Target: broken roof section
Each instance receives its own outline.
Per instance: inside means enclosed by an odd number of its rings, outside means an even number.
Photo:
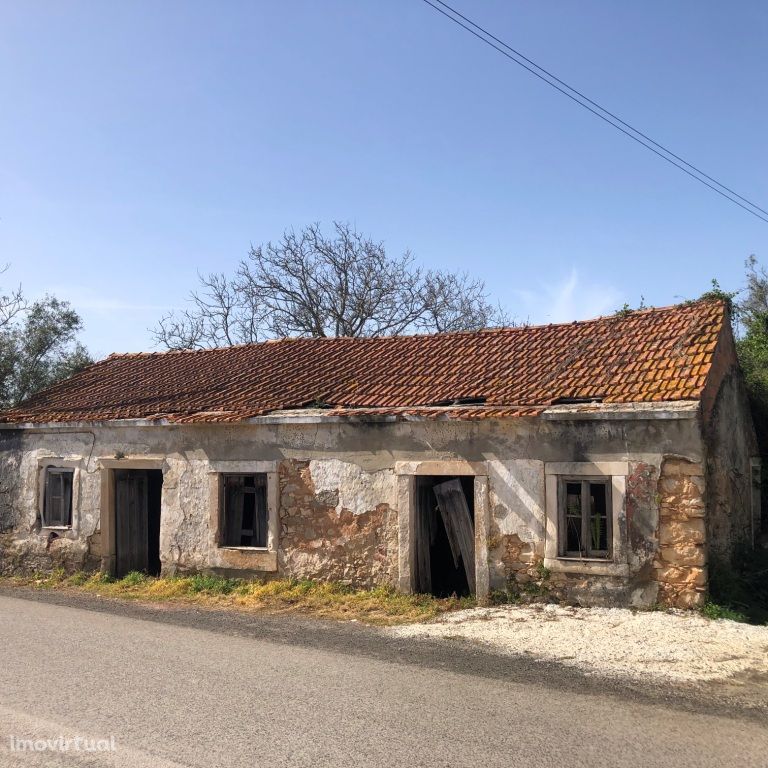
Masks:
[[[721,331],[728,320],[727,307],[720,301],[702,301],[672,307],[642,310],[580,322],[430,335],[369,338],[296,338],[210,350],[112,355],[0,416],[5,423],[94,422],[129,419],[160,420],[179,423],[235,422],[293,409],[317,409],[330,416],[378,416],[470,419],[533,416],[556,404],[635,403],[700,399]]]

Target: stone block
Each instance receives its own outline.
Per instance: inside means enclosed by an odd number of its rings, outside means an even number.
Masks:
[[[657,580],[665,584],[695,587],[702,587],[706,586],[707,580],[707,572],[705,568],[701,567],[689,567],[663,566],[657,569]]]
[[[703,477],[698,477],[688,476],[690,477],[685,477],[682,483],[682,494],[687,499],[700,499],[704,493],[705,487],[705,482]]]
[[[689,544],[700,545],[704,543],[706,538],[705,520],[700,516],[699,518],[683,519],[663,519],[659,529],[659,542],[662,547],[667,546],[677,546]]]
[[[685,609],[693,609],[701,607],[704,603],[706,599],[706,592],[702,589],[691,589],[689,590],[685,590],[677,594],[674,607]]]
[[[680,494],[683,489],[683,482],[681,478],[663,476],[659,483],[659,488],[663,496],[671,495],[672,496]]]
[[[659,551],[660,560],[666,565],[689,566],[694,566],[701,567],[706,565],[706,555],[703,547],[691,544],[683,545],[661,547]]]

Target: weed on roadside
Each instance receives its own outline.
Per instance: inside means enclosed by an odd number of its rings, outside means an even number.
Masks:
[[[710,619],[717,620],[722,619],[740,622],[747,622],[748,619],[746,615],[727,606],[725,606],[709,601],[707,601],[701,609],[702,615]]]
[[[385,625],[428,620],[446,612],[474,607],[477,601],[470,597],[438,598],[423,594],[403,594],[387,586],[359,590],[344,583],[293,579],[255,580],[234,579],[203,573],[162,577],[154,577],[135,571],[118,580],[107,573],[77,573],[68,577],[63,572],[26,578],[0,579],[0,583],[31,586],[43,589],[68,589],[95,593],[102,597],[197,605],[219,609],[226,608],[245,611],[298,612],[330,619],[359,621],[370,624]]]
[[[228,595],[243,584],[243,581],[239,579],[230,579],[210,574],[194,574],[191,578],[191,584],[190,589],[192,593],[205,593],[213,595]]]
[[[709,568],[710,576],[710,602],[714,607],[708,609],[706,605],[702,611],[705,615],[727,612],[729,616],[710,616],[710,618],[728,618],[760,625],[768,623],[768,550],[764,547],[746,548],[735,556],[731,565],[716,557],[712,557]],[[741,618],[731,618],[737,616]]]

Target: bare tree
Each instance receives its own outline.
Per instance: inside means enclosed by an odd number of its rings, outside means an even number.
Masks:
[[[28,302],[23,294],[21,286],[11,290],[9,293],[0,295],[0,332],[10,326],[18,315],[26,310],[28,306]],[[4,273],[9,269],[9,265],[7,264],[0,268],[0,274]]]
[[[157,343],[170,349],[201,348],[253,342],[261,339],[288,336],[370,336],[393,335],[419,331],[432,332],[472,330],[493,325],[509,324],[509,318],[497,307],[490,305],[484,283],[463,273],[423,270],[409,252],[394,258],[387,255],[384,245],[356,231],[350,224],[334,222],[332,236],[325,235],[317,223],[298,231],[287,230],[277,242],[253,247],[231,278],[223,274],[199,275],[200,289],[190,295],[190,308],[164,316],[153,331]]]
[[[417,328],[432,332],[444,332],[481,329],[488,327],[514,325],[513,320],[500,305],[494,306],[488,302],[486,286],[482,280],[470,278],[467,273],[433,272],[427,274],[422,291],[424,312],[415,324]]]
[[[193,349],[226,346],[241,343],[250,343],[258,340],[258,324],[262,316],[260,307],[251,305],[248,295],[241,291],[237,279],[231,279],[223,274],[212,273],[206,276],[198,274],[200,290],[190,293],[191,308],[167,314],[152,331],[157,341],[169,349]]]

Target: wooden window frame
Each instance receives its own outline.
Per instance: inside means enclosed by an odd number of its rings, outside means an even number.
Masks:
[[[46,466],[44,472],[43,497],[43,502],[41,510],[41,521],[42,527],[47,529],[70,530],[73,526],[73,516],[75,485],[74,480],[75,469],[71,467]],[[68,508],[66,514],[67,523],[60,520],[54,521],[49,514],[49,504],[52,504],[51,485],[53,476],[61,478],[65,476],[69,478],[69,491]]]
[[[269,488],[270,484],[268,472],[224,472],[219,474],[219,509],[218,544],[219,548],[268,551],[269,547],[271,522],[269,504]],[[264,494],[264,509],[266,514],[263,545],[248,545],[228,543],[226,539],[228,530],[227,519],[227,478],[239,478],[250,477],[263,477],[263,485],[254,485],[251,490],[255,493],[262,487]],[[257,511],[256,505],[254,506],[254,524]],[[241,536],[243,530],[241,526]]]
[[[568,559],[577,559],[607,561],[611,561],[613,557],[613,515],[612,478],[608,476],[567,475],[558,477],[558,557]],[[606,533],[607,550],[592,550],[590,536],[584,534],[589,532],[590,515],[589,502],[589,484],[598,484],[605,487]],[[567,484],[579,484],[581,488],[581,522],[582,538],[585,543],[583,551],[573,551],[567,550],[567,531],[566,508]]]

